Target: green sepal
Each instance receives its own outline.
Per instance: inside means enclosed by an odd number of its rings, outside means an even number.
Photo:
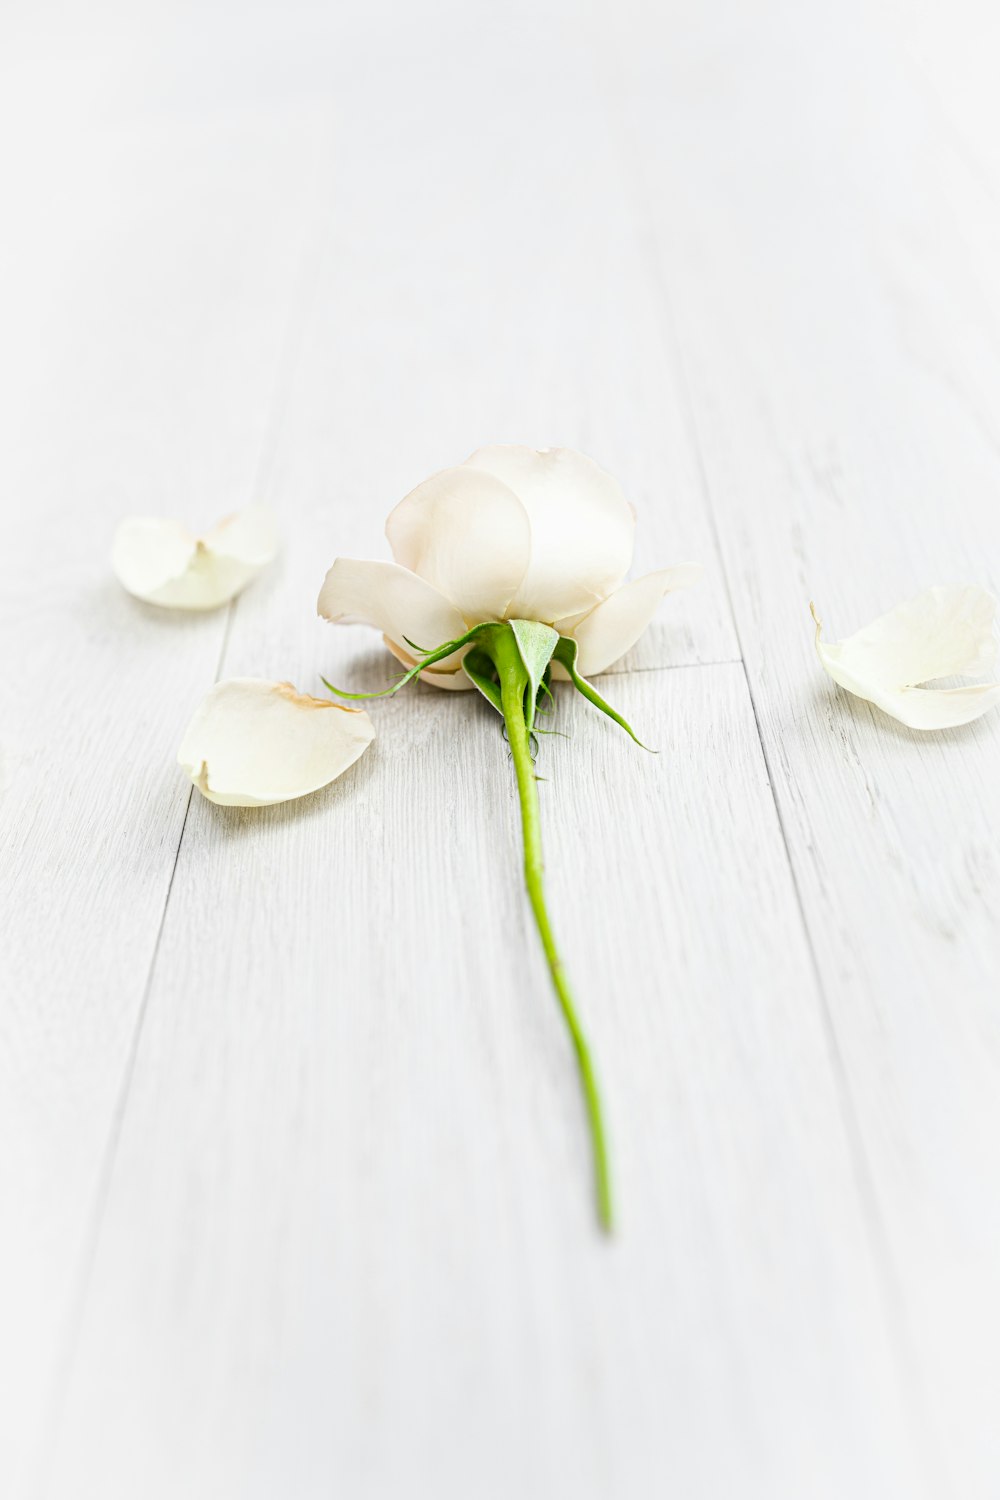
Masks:
[[[502,717],[503,710],[499,686],[494,679],[495,669],[492,659],[485,651],[475,646],[463,659],[462,665],[466,674],[480,692]]]
[[[522,661],[528,674],[528,684],[525,697],[525,723],[530,735],[533,726],[538,696],[560,637],[552,627],[535,621],[511,620],[510,625]]]
[[[321,679],[328,690],[336,696],[348,699],[370,699],[393,695],[421,672],[477,638],[485,631],[494,628],[490,622],[485,622],[474,627],[463,636],[454,640],[447,642],[424,655],[390,687],[376,692],[368,693],[351,693],[337,688],[324,678]]]
[[[581,676],[576,667],[578,644],[572,637],[559,637],[558,642],[552,654],[552,659],[563,666],[578,692],[602,712],[626,731],[639,747],[649,751],[648,747],[641,742],[628,722],[609,705],[590,683]]]

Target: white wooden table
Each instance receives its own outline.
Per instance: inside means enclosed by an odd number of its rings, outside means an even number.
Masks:
[[[0,1011],[0,1492],[17,1500],[388,1500],[996,1498],[1000,1484],[1000,716],[924,739],[832,689],[813,658],[809,598],[837,637],[933,581],[1000,582],[1000,25],[995,5],[806,0],[463,4],[19,7],[11,0],[0,50],[0,345],[2,980]],[[497,723],[479,700],[420,687],[376,708],[377,745],[340,783],[301,803],[245,814],[194,797],[173,762],[185,720],[213,680],[236,674],[377,687],[392,667],[371,633],[326,627],[313,612],[322,574],[335,555],[386,556],[381,519],[414,483],[487,441],[579,446],[617,475],[640,513],[637,570],[700,558],[706,582],[671,603],[605,690],[661,753],[648,758],[578,700],[559,697],[562,738],[545,741],[543,802],[552,903],[598,1058],[611,1121],[621,1232],[610,1246],[594,1230],[585,1126],[569,1047],[541,967],[522,896],[513,779]],[[189,618],[137,605],[110,577],[110,537],[123,514],[155,513],[207,524],[254,498],[275,508],[285,537],[281,562],[226,611]]]

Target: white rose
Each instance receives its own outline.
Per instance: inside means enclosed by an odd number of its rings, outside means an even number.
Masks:
[[[689,564],[661,570],[625,584],[633,553],[635,514],[615,481],[594,462],[573,450],[494,446],[478,450],[465,463],[432,476],[405,497],[390,515],[385,528],[395,562],[337,559],[327,575],[318,600],[319,614],[334,622],[370,624],[382,631],[388,648],[408,667],[415,663],[414,645],[423,653],[465,635],[472,626],[487,621],[522,619],[542,622],[578,642],[577,669],[584,676],[600,673],[626,653],[645,630],[665,594],[697,581],[701,569]],[[462,650],[420,674],[436,686],[465,689],[474,686],[461,668]]]

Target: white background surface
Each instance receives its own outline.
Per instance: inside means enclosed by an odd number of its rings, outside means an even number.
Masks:
[[[810,597],[836,638],[932,581],[1000,582],[1000,33],[994,6],[798,1],[562,4],[29,6],[6,2],[0,56],[0,348],[2,976],[0,1051],[0,1490],[18,1500],[239,1500],[434,1496],[726,1500],[994,1497],[1000,1487],[1000,760],[1000,716],[928,740],[832,689],[812,656]],[[377,687],[392,668],[373,635],[319,623],[314,598],[333,555],[386,556],[381,519],[411,485],[487,441],[582,447],[618,477],[640,513],[637,569],[701,559],[706,582],[673,602],[605,690],[662,754],[647,758],[579,701],[559,700],[564,739],[545,742],[543,804],[553,907],[599,1062],[611,1123],[622,1233],[611,1247],[595,1234],[579,1087],[521,896],[513,778],[497,725],[480,701],[420,687],[375,709],[378,743],[343,781],[303,803],[250,814],[193,800],[173,760],[185,721],[213,679],[242,674]],[[285,539],[282,561],[226,612],[189,619],[138,605],[109,576],[110,539],[121,515],[153,512],[206,525],[254,498],[275,507]]]

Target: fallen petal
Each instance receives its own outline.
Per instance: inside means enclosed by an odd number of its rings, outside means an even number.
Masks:
[[[233,806],[263,806],[297,798],[322,788],[350,767],[374,739],[374,729],[366,712],[298,693],[290,683],[244,678],[218,683],[207,693],[187,728],[177,760],[205,797],[218,804]]]
[[[207,548],[217,556],[230,558],[259,570],[273,559],[277,550],[277,534],[274,518],[269,509],[263,506],[252,506],[227,517],[205,536],[204,541]]]
[[[982,587],[971,585],[933,587],[881,616],[855,634],[839,642],[827,644],[821,640],[822,625],[813,607],[816,629],[815,644],[820,661],[833,680],[852,694],[864,698],[914,730],[932,730],[959,726],[976,719],[1000,702],[1000,683],[941,688],[920,686],[943,677],[968,674],[980,675],[997,665],[997,600]]]
[[[211,610],[229,601],[245,587],[275,555],[277,544],[274,522],[266,508],[255,506],[228,518],[199,538],[174,521],[151,518],[128,518],[120,524],[113,544],[112,564],[116,576],[129,593],[145,601],[167,607],[191,610]]]

